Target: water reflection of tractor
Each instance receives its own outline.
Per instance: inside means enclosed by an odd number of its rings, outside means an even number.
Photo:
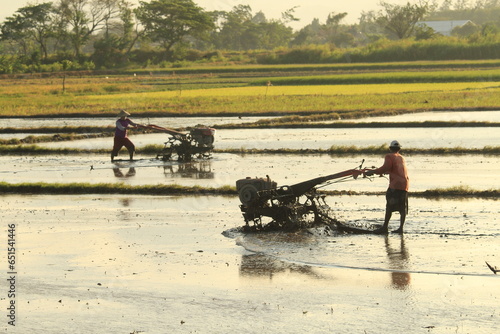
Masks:
[[[214,147],[214,141],[215,129],[204,126],[197,126],[190,130],[189,133],[183,133],[175,130],[162,127],[155,125],[148,125],[146,128],[166,133],[171,135],[160,153],[158,153],[157,158],[166,161],[174,160],[181,161],[190,161],[196,158],[201,159],[206,159],[211,157],[211,153]]]
[[[201,160],[199,161],[193,161],[186,163],[172,164],[168,164],[163,166],[165,176],[170,177],[176,177],[198,179],[214,179],[214,173],[211,168],[211,160]]]
[[[361,164],[358,168],[352,169],[329,175],[312,179],[289,186],[279,186],[267,176],[266,178],[248,178],[237,180],[236,185],[241,203],[240,208],[246,224],[243,228],[248,231],[273,230],[283,229],[288,230],[311,227],[317,225],[326,223],[351,232],[366,232],[356,227],[349,227],[331,216],[331,209],[325,200],[326,195],[317,192],[317,187],[321,184],[327,185],[351,179],[356,179],[366,171]],[[269,222],[263,222],[263,217],[271,218]]]

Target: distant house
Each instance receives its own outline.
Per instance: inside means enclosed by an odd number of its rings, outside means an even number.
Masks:
[[[452,20],[450,21],[421,21],[417,23],[417,25],[426,26],[431,28],[436,32],[445,36],[450,36],[453,29],[457,27],[461,27],[469,23],[473,23],[469,20]]]

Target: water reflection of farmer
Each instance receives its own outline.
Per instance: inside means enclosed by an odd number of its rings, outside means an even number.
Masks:
[[[406,165],[404,157],[399,154],[401,147],[398,141],[395,140],[391,142],[390,147],[391,152],[385,156],[385,160],[383,166],[373,170],[367,171],[365,174],[369,176],[375,174],[389,174],[389,187],[386,193],[386,210],[384,223],[382,227],[375,231],[377,233],[388,233],[388,225],[392,215],[392,212],[396,211],[400,213],[400,227],[393,232],[398,233],[403,233],[403,227],[406,218],[408,207],[408,199],[409,179]]]
[[[411,281],[411,277],[409,273],[398,271],[405,269],[409,258],[409,254],[406,249],[403,235],[401,235],[400,244],[399,250],[397,247],[392,247],[389,241],[389,237],[387,235],[385,238],[385,246],[391,269],[398,270],[391,273],[392,285],[394,288],[402,290],[407,289]]]
[[[126,177],[124,178],[132,177],[136,175],[136,171],[134,167],[130,167],[126,174],[123,174],[123,173],[120,168],[113,168],[113,170],[115,177],[121,178]]]
[[[123,146],[125,146],[129,153],[130,160],[133,160],[133,156],[135,151],[135,146],[132,142],[127,135],[127,129],[131,126],[135,128],[138,127],[144,127],[143,125],[137,124],[128,118],[131,114],[122,109],[118,115],[119,118],[116,122],[116,127],[114,139],[114,144],[113,149],[111,155],[111,161],[113,162],[118,153]]]

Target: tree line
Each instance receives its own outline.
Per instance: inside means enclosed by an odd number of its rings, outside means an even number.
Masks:
[[[431,28],[417,23],[424,20],[471,20],[469,24],[455,29],[450,39],[466,45],[476,43],[498,43],[500,39],[500,0],[444,0],[440,3],[435,0],[421,0],[403,5],[397,5],[381,1],[379,10],[363,12],[357,24],[344,24],[347,13],[330,12],[323,23],[317,18],[296,32],[289,25],[300,19],[295,16],[296,7],[285,10],[280,19],[267,19],[262,10],[255,13],[249,5],[237,5],[230,11],[206,11],[191,0],[162,0],[140,1],[136,7],[125,0],[57,0],[21,7],[0,25],[0,73],[55,71],[73,69],[114,69],[132,64],[144,66],[163,64],[187,60],[204,60],[221,57],[221,51],[247,52],[251,50],[270,51],[287,54],[290,62],[294,62],[293,52],[301,54],[299,62],[318,62],[317,50],[343,50],[368,49],[372,46],[390,45],[392,41],[405,40],[418,41],[442,38]],[[305,47],[309,52],[301,52]]]

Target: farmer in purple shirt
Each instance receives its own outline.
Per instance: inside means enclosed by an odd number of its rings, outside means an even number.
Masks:
[[[123,146],[125,146],[129,152],[130,160],[132,161],[135,150],[135,146],[127,136],[127,129],[130,125],[135,128],[138,127],[143,127],[143,125],[137,124],[127,118],[131,114],[122,109],[118,115],[120,118],[116,122],[116,127],[114,139],[114,144],[113,149],[111,155],[111,161],[113,162],[118,153]]]

